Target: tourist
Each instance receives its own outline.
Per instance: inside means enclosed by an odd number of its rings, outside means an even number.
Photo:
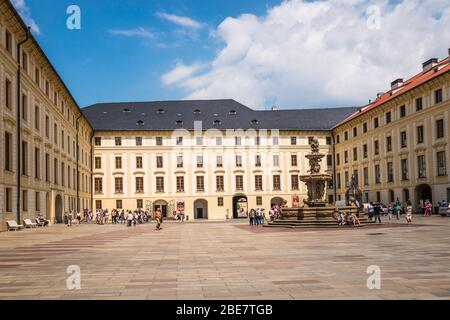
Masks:
[[[389,203],[388,210],[388,216],[389,220],[391,220],[393,216],[394,209],[394,205],[391,203],[390,205]]]
[[[432,205],[430,201],[428,200],[426,200],[424,204],[424,216],[431,216],[431,211]]]
[[[394,206],[394,213],[396,216],[397,220],[401,219],[400,218],[401,206],[399,202],[398,200]]]
[[[77,212],[76,216],[78,227],[80,225],[81,221],[81,213],[79,212]]]
[[[367,207],[368,213],[369,222],[370,221],[372,221],[374,214],[374,209],[373,202],[370,202]]]
[[[49,225],[49,221],[44,218],[42,214],[39,214],[38,219],[38,223],[42,226],[47,226]]]
[[[410,201],[408,199],[406,210],[406,215],[405,217],[408,224],[411,224],[412,222],[412,213],[413,209]]]
[[[341,211],[339,211],[338,220],[338,224],[339,226],[343,226],[345,223],[345,214]]]
[[[373,213],[375,218],[375,222],[383,223],[381,221],[381,216],[382,208],[380,204],[377,204],[373,206]]]
[[[67,226],[70,227],[72,226],[73,215],[72,211],[69,210],[66,214],[66,216]]]
[[[255,214],[255,210],[253,209],[251,209],[249,215],[249,220],[250,226],[253,226],[254,222]]]
[[[162,229],[161,227],[162,215],[160,208],[158,208],[155,212],[156,228],[157,232],[158,231]]]
[[[274,221],[274,217],[275,213],[274,207],[273,205],[269,211],[269,217],[270,221]]]
[[[350,218],[350,220],[355,228],[357,226],[361,227],[361,224],[359,219],[355,213],[351,213]]]

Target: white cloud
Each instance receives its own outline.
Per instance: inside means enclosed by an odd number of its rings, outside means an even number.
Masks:
[[[179,83],[183,80],[190,77],[196,73],[200,70],[205,67],[204,65],[200,64],[195,64],[187,66],[180,62],[177,62],[176,66],[169,72],[163,75],[162,80],[165,85],[169,85],[177,83]]]
[[[22,18],[29,27],[31,27],[31,31],[36,34],[40,34],[41,33],[40,29],[38,25],[32,17],[29,9],[25,2],[25,0],[13,0],[11,1],[16,10],[18,11]]]
[[[174,69],[162,77],[164,83],[175,85],[184,90],[188,99],[233,98],[255,108],[263,108],[275,103],[282,107],[299,107],[357,105],[365,104],[380,91],[388,90],[390,82],[399,77],[407,78],[420,71],[422,62],[432,57],[444,57],[450,44],[450,3],[446,0],[423,1],[419,0],[406,0],[397,4],[390,4],[388,0],[377,1],[369,0],[336,0],[312,2],[291,0],[269,9],[265,16],[259,17],[250,14],[226,18],[213,33],[223,45],[213,60],[208,62],[210,69],[184,74],[183,81],[166,81],[172,75],[193,66],[177,64]],[[367,8],[375,3],[381,10],[381,26],[380,30],[367,28]]]
[[[177,25],[194,29],[199,29],[203,27],[203,24],[199,22],[187,17],[164,13],[158,12],[157,11],[156,15],[161,18],[165,20],[169,21]]]
[[[151,32],[141,27],[138,28],[134,29],[115,29],[109,30],[110,33],[114,35],[124,36],[129,37],[139,37],[150,38],[154,38],[154,34]]]

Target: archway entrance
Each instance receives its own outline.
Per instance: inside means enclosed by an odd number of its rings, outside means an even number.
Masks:
[[[432,190],[430,186],[426,184],[424,184],[416,187],[416,204],[421,206],[422,207],[425,200],[429,200],[432,204]]]
[[[244,195],[237,195],[233,197],[233,218],[237,219],[242,218],[247,218],[248,210],[248,200],[246,196]]]
[[[55,200],[55,218],[57,223],[63,223],[63,201],[61,196],[60,195],[56,195]]]
[[[275,197],[273,198],[272,198],[270,203],[271,203],[270,207],[276,206],[274,205],[283,206],[285,202],[285,200],[283,198],[279,197]]]
[[[208,203],[206,200],[202,199],[199,199],[194,202],[194,215],[195,219],[208,219]]]
[[[158,209],[160,209],[162,213],[163,217],[167,217],[168,215],[168,202],[164,200],[158,200],[153,203],[153,212],[154,212]]]

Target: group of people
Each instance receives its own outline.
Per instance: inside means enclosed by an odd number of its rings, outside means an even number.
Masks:
[[[369,220],[372,221],[375,219],[375,222],[381,223],[381,215],[387,215],[389,220],[390,220],[395,216],[397,220],[400,220],[401,215],[405,215],[406,222],[411,225],[412,219],[413,208],[411,202],[407,200],[406,207],[403,207],[399,201],[394,202],[396,203],[391,203],[388,207],[386,213],[384,210],[382,205],[378,203],[374,204],[373,202],[370,202],[367,207]]]
[[[361,225],[360,221],[356,214],[354,212],[348,213],[341,211],[340,211],[338,215],[338,225],[340,226],[344,226],[346,225],[350,227],[352,226],[355,227],[360,227]]]
[[[249,218],[250,226],[256,225],[257,226],[261,225],[261,227],[264,223],[264,221],[268,221],[267,220],[265,212],[265,209],[261,208],[257,208],[255,209],[251,209],[249,213]]]

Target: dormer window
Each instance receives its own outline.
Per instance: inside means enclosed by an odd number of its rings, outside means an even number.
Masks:
[[[234,110],[230,110],[229,113],[229,115],[235,115],[238,113]]]
[[[201,110],[197,109],[196,109],[192,112],[196,115],[200,115],[202,113]]]
[[[131,113],[131,110],[127,108],[125,108],[124,110],[123,108],[123,113]]]
[[[183,125],[183,121],[182,120],[178,120],[177,119],[176,124],[180,126]]]
[[[216,125],[220,125],[221,123],[221,121],[219,120],[214,120],[213,124]]]
[[[164,114],[165,110],[164,112],[164,109],[158,109],[157,112],[157,114]]]
[[[140,120],[138,120],[136,124],[136,125],[141,126],[145,125],[144,124],[144,121]]]
[[[256,120],[252,120],[251,123],[253,125],[258,125],[259,123],[259,121],[255,119]]]

